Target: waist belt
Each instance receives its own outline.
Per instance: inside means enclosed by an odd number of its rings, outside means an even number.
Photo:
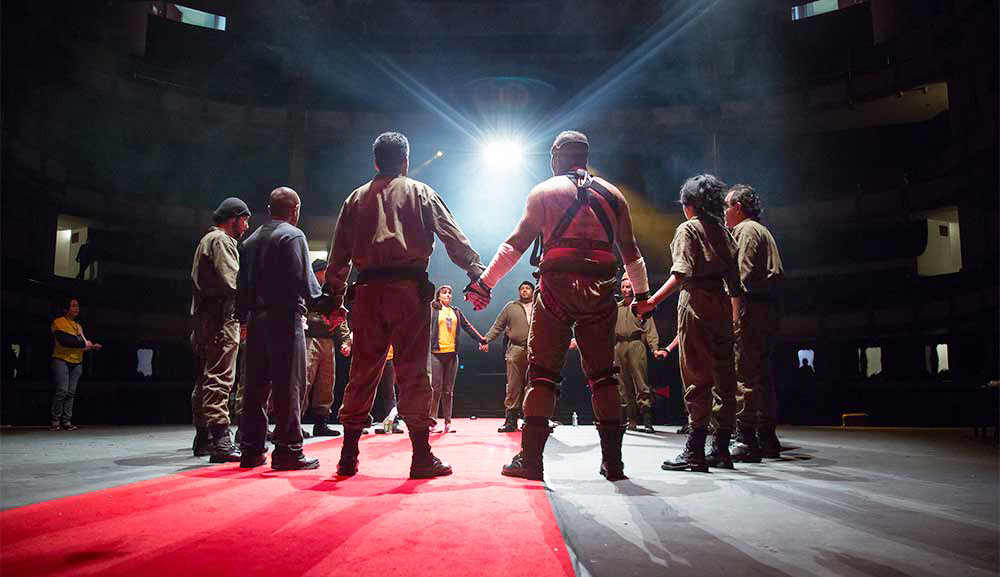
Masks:
[[[634,333],[626,336],[616,335],[616,342],[626,342],[637,341],[642,339],[643,334],[641,333]]]
[[[723,282],[721,278],[705,277],[703,278],[692,278],[685,283],[685,288],[693,289],[712,290],[723,290]]]
[[[412,267],[381,267],[361,270],[357,279],[357,284],[363,284],[373,281],[392,281],[399,280],[428,281],[428,276],[426,270],[422,268]]]

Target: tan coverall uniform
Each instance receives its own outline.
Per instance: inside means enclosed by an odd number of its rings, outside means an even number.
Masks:
[[[193,422],[199,428],[230,424],[229,399],[235,376],[239,336],[239,323],[235,316],[235,309],[239,255],[236,239],[214,225],[201,239],[195,251],[192,267],[193,297],[190,311],[195,323],[192,340],[200,365],[200,371],[192,391],[191,399]]]
[[[506,411],[519,411],[526,383],[526,376],[528,365],[527,344],[532,303],[523,304],[518,300],[508,302],[497,317],[493,325],[483,337],[488,342],[493,341],[503,332],[507,346],[505,351],[506,373],[506,389],[504,405]]]
[[[678,299],[678,327],[681,376],[684,387],[684,399],[692,429],[707,428],[713,413],[713,395],[715,403],[714,416],[719,430],[732,430],[734,424],[736,383],[734,360],[731,296],[741,296],[743,291],[736,263],[736,244],[729,232],[720,224],[695,217],[678,225],[672,245],[673,264],[670,272],[686,279]]]
[[[350,374],[340,412],[340,420],[346,429],[361,429],[367,424],[390,344],[394,347],[394,367],[397,379],[398,412],[411,431],[428,430],[435,422],[430,416],[431,390],[428,362],[430,343],[430,318],[427,307],[435,295],[426,278],[426,270],[433,247],[435,234],[441,239],[451,260],[475,280],[485,268],[443,201],[433,189],[424,183],[402,176],[379,176],[352,192],[342,207],[332,244],[327,279],[334,297],[343,296],[352,264],[360,270],[351,314],[351,326],[354,333]]]
[[[617,307],[617,319],[615,327],[615,365],[619,367],[618,386],[622,406],[629,418],[634,418],[638,412],[645,413],[652,410],[652,400],[647,377],[648,362],[646,349],[653,351],[659,347],[659,336],[652,318],[642,321],[632,313],[630,306],[621,301]]]
[[[775,240],[767,228],[755,220],[746,219],[735,226],[732,231],[737,244],[740,276],[746,291],[735,332],[736,340],[736,366],[738,379],[737,408],[736,418],[743,427],[774,426],[776,422],[776,398],[771,358],[780,322],[780,310],[775,293],[776,286],[781,282],[784,276],[782,263]]]

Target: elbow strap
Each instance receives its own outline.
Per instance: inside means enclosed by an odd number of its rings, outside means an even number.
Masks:
[[[649,290],[649,286],[646,267],[643,257],[641,257],[634,261],[625,265],[626,273],[632,285],[633,291],[638,300],[645,300],[642,296],[648,297]]]
[[[479,278],[480,282],[490,288],[492,288],[511,270],[521,257],[523,253],[517,250],[511,245],[506,242],[500,245],[496,253],[485,270]]]

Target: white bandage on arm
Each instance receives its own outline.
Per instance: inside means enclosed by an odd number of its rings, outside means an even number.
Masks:
[[[649,292],[649,286],[646,267],[643,257],[641,257],[636,260],[625,265],[626,273],[631,283],[634,295],[641,295]]]
[[[496,253],[485,270],[480,277],[480,281],[491,289],[511,270],[521,257],[523,253],[517,250],[511,245],[506,242],[500,245]]]

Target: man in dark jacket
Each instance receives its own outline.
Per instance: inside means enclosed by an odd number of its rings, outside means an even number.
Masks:
[[[310,267],[308,248],[304,234],[297,227],[301,205],[297,192],[283,186],[272,191],[270,201],[271,220],[253,232],[242,246],[238,304],[241,315],[247,315],[247,377],[241,428],[242,467],[256,467],[264,463],[268,395],[272,396],[276,415],[272,468],[280,470],[313,469],[319,466],[319,459],[306,459],[302,449],[301,410],[301,392],[306,383],[306,346],[304,334],[306,303],[320,297],[321,290]]]

